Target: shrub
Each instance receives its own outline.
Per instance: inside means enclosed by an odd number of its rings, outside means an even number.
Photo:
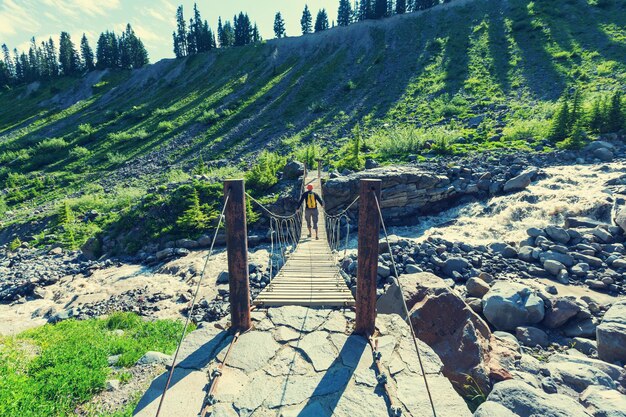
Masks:
[[[220,117],[220,116],[215,110],[211,109],[209,110],[205,110],[202,114],[198,119],[200,122],[210,124],[214,123],[221,118]]]
[[[78,131],[79,133],[88,137],[92,136],[95,132],[96,130],[91,124],[87,123],[85,124],[80,124],[78,127]]]
[[[511,141],[523,140],[525,141],[542,139],[548,136],[548,130],[546,120],[536,119],[527,119],[529,120],[518,119],[506,125],[503,129],[502,133],[504,141]]]
[[[163,121],[159,123],[157,127],[157,130],[165,132],[173,130],[175,127],[173,122],[169,121]]]
[[[77,146],[70,150],[69,154],[72,158],[76,159],[80,159],[91,156],[91,151],[84,147],[78,146]]]
[[[126,131],[114,132],[109,134],[108,137],[111,140],[117,142],[128,141],[133,139],[137,140],[144,139],[149,135],[144,129],[140,129],[134,132]]]
[[[309,105],[308,110],[313,113],[319,113],[325,111],[327,107],[325,103],[321,101],[316,101]]]
[[[17,237],[11,241],[9,245],[9,250],[12,252],[16,251],[22,244],[21,239],[20,241],[19,237]]]
[[[344,89],[346,91],[351,91],[356,89],[357,88],[357,84],[354,81],[350,80],[345,84]]]
[[[317,160],[322,158],[322,156],[326,153],[324,148],[317,144],[308,144],[308,145],[301,147],[294,153],[295,159],[301,162],[306,164],[307,167],[312,168],[317,166]]]
[[[255,165],[245,175],[245,179],[249,186],[256,191],[264,191],[275,185],[278,181],[278,172],[282,170],[286,163],[286,158],[282,157],[276,153],[263,150],[259,156]]]
[[[371,142],[377,149],[380,154],[383,158],[401,158],[406,157],[411,154],[415,154],[421,151],[423,147],[425,139],[423,131],[411,126],[404,126],[402,127],[393,127],[389,129],[381,129],[376,131],[370,138]]]
[[[168,108],[169,109],[163,108],[158,108],[153,111],[153,115],[156,116],[162,116],[167,115],[173,112],[173,110]]]
[[[106,155],[108,162],[114,165],[120,164],[124,162],[125,161],[125,157],[121,154],[118,152],[108,152]]]
[[[49,153],[54,153],[62,150],[68,147],[68,143],[64,139],[60,138],[50,138],[43,141],[37,144],[37,151],[42,154]]]
[[[211,219],[206,213],[209,209],[207,205],[201,205],[199,198],[198,191],[194,188],[190,199],[188,208],[183,213],[176,221],[177,225],[184,230],[193,231],[197,231],[205,229],[209,226]]]
[[[336,163],[336,168],[342,170],[342,169],[359,170],[363,169],[364,165],[364,159],[361,153],[364,142],[361,128],[357,125],[352,130],[352,137],[348,144],[344,145],[340,151],[340,155],[346,155],[341,159]]]

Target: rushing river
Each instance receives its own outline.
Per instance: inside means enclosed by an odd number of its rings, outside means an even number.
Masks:
[[[548,177],[532,184],[524,191],[458,206],[436,215],[422,218],[417,226],[392,228],[390,232],[402,237],[422,240],[431,236],[438,237],[451,241],[461,241],[471,244],[486,244],[497,241],[518,242],[527,237],[526,230],[530,227],[544,227],[550,224],[562,225],[564,218],[568,216],[586,216],[605,221],[610,221],[612,206],[611,190],[606,186],[606,181],[625,175],[626,167],[622,161],[607,164],[558,166],[542,169]]]

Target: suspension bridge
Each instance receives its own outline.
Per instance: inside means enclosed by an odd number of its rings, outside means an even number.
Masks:
[[[140,401],[133,415],[141,417],[207,416],[218,417],[331,417],[396,417],[401,416],[468,417],[472,414],[441,372],[442,363],[432,349],[417,340],[404,303],[404,316],[376,314],[376,288],[380,230],[386,234],[380,202],[381,180],[361,180],[360,193],[348,207],[333,215],[324,212],[319,221],[319,239],[308,237],[301,207],[290,216],[276,214],[245,192],[243,180],[227,180],[224,186],[224,204],[215,237],[224,219],[226,228],[229,282],[230,316],[217,323],[205,324],[186,335],[204,272],[198,282],[181,338],[168,371],[155,379]],[[252,200],[269,218],[271,244],[269,265],[271,280],[253,301],[250,297],[246,217],[246,198]],[[350,223],[348,213],[351,209],[358,212],[358,253],[357,288],[354,297],[339,271],[339,250],[348,243]],[[302,184],[313,184],[315,189],[322,190],[319,167],[317,176],[304,174]],[[213,244],[206,259],[207,264],[213,251]]]

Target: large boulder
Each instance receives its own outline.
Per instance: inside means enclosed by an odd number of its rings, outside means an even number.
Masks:
[[[429,273],[401,275],[400,280],[410,312],[411,322],[419,339],[427,343],[438,355],[444,364],[443,372],[459,389],[466,385],[469,375],[485,393],[490,391],[492,380],[501,380],[511,376],[500,366],[499,357],[510,354],[506,351],[495,353],[493,349],[498,345],[488,326],[441,278]],[[511,349],[510,356],[514,356],[515,352]]]
[[[601,359],[610,362],[617,362],[626,363],[626,298],[613,304],[605,314],[601,323],[596,330],[596,336],[598,347],[598,354]]]
[[[413,221],[416,215],[427,213],[433,213],[449,207],[449,201],[464,196],[463,191],[455,189],[447,176],[429,172],[417,167],[399,166],[391,166],[372,169],[350,174],[325,181],[323,192],[327,210],[332,212],[336,208],[344,207],[350,203],[359,192],[359,180],[365,178],[381,179],[382,183],[382,190],[381,207],[387,224],[405,224],[409,221]]]
[[[543,320],[545,312],[544,302],[540,297],[533,292],[530,288],[520,284],[508,282],[497,282],[483,298],[483,313],[489,322],[499,330],[504,330],[513,331],[518,327],[538,323]]]
[[[562,298],[552,299],[548,304],[545,311],[545,316],[543,321],[543,325],[551,329],[555,329],[562,326],[570,319],[575,316],[581,311],[581,307],[571,298],[561,297]]]
[[[558,394],[547,394],[543,390],[535,388],[524,382],[517,380],[508,380],[496,384],[494,388],[487,398],[487,404],[480,407],[493,407],[488,403],[495,403],[499,404],[511,412],[513,416],[524,417],[592,417],[592,414],[588,413],[585,408],[573,399],[567,396]],[[501,414],[496,414],[491,417],[499,416]],[[511,415],[509,414],[502,414],[505,416]]]
[[[283,178],[292,180],[298,178],[304,174],[304,164],[298,161],[291,161],[285,165],[283,172]]]
[[[512,178],[505,183],[503,188],[504,192],[506,192],[522,190],[528,187],[537,174],[537,169],[532,168],[528,170],[513,178]]]
[[[619,391],[602,386],[589,386],[580,396],[580,402],[587,407],[587,410],[592,413],[594,417],[626,417],[626,395],[621,394]]]
[[[626,206],[623,205],[616,208],[614,220],[617,225],[625,232],[626,232]]]

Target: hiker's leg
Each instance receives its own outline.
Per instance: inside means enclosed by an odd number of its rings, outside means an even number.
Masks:
[[[311,237],[312,222],[312,218],[313,214],[312,215],[312,210],[306,209],[305,212],[305,217],[307,224],[308,233],[308,237]]]
[[[313,220],[313,227],[315,231],[316,237],[317,240],[318,238],[318,227],[319,213],[317,209],[316,209],[314,210],[313,211],[313,216],[312,214]]]

